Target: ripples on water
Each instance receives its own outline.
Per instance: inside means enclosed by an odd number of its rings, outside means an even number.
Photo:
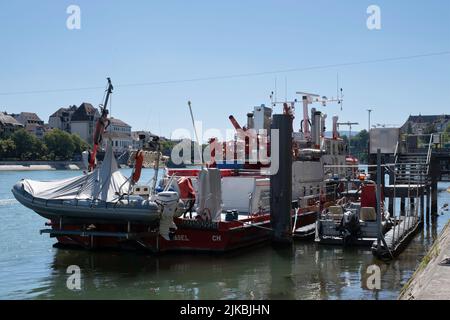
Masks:
[[[449,213],[440,216],[438,222],[425,228],[412,242],[399,258],[388,264],[376,261],[369,250],[352,248],[344,249],[338,247],[318,246],[312,243],[295,243],[292,248],[276,250],[266,245],[231,254],[221,255],[189,254],[168,254],[157,256],[141,253],[119,252],[98,252],[58,249],[51,247],[56,241],[45,235],[39,235],[39,230],[43,228],[45,220],[13,199],[10,189],[15,182],[24,177],[39,180],[61,179],[80,174],[72,171],[36,171],[32,172],[0,172],[0,298],[7,299],[93,299],[97,298],[106,299],[396,299],[401,288],[409,279],[428,248],[449,218]],[[365,287],[367,267],[375,263],[382,268],[382,291],[374,292]],[[66,270],[69,265],[79,265],[82,271],[82,290],[78,292],[69,291],[66,286],[67,277]],[[450,194],[445,191],[449,184],[440,184],[439,205],[450,202]],[[144,170],[143,181],[148,181],[152,174],[152,170]]]

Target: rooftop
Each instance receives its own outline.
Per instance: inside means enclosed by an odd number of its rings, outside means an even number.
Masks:
[[[416,116],[409,115],[408,121],[414,122],[417,123],[432,123],[438,121],[445,120],[449,120],[450,122],[450,115],[420,115],[420,114]]]
[[[117,126],[132,127],[123,121],[119,119],[114,118],[110,118],[110,124],[113,125]]]
[[[75,105],[70,107],[65,108],[65,107],[60,108],[49,117],[59,117],[63,116],[63,113],[74,112],[75,112],[77,108]]]
[[[100,117],[100,115],[97,109],[93,107],[90,103],[83,102],[72,115],[71,120],[72,121],[90,121],[94,120],[94,118]]]
[[[132,139],[130,135],[122,132],[114,132],[116,131],[111,132],[107,131],[109,132],[105,132],[103,136],[106,138],[115,139],[130,140]]]
[[[11,114],[11,116],[12,116],[21,123],[25,125],[26,124],[29,122],[34,123],[43,123],[43,122],[36,113],[30,112],[22,112],[19,114]]]
[[[15,118],[10,115],[0,112],[0,123],[2,124],[6,124],[16,126],[22,126],[22,124],[18,122]]]

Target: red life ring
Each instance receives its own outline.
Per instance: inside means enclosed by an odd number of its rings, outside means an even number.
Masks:
[[[140,150],[136,153],[135,158],[135,165],[132,177],[132,181],[133,183],[137,183],[138,182],[140,178],[143,165],[144,157],[142,150]]]

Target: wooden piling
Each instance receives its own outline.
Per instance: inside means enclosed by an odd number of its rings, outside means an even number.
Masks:
[[[438,214],[438,182],[440,175],[440,165],[439,161],[435,158],[432,158],[431,161],[430,169],[431,183],[431,215],[433,216]]]
[[[400,213],[403,217],[405,214],[405,197],[401,197],[400,206]]]
[[[428,224],[430,220],[431,206],[431,188],[429,185],[427,188],[426,202],[427,200],[426,211],[426,216],[427,224]]]
[[[423,223],[424,219],[424,208],[425,204],[424,201],[425,201],[424,197],[424,193],[422,192],[420,196],[420,218]]]

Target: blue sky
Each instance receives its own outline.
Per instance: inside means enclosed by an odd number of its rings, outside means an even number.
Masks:
[[[402,124],[409,114],[436,114],[449,113],[450,90],[450,54],[416,59],[237,78],[143,86],[120,86],[125,84],[157,82],[279,70],[450,51],[450,2],[446,0],[414,1],[353,0],[349,1],[252,0],[242,1],[119,1],[93,0],[49,1],[0,1],[0,110],[10,112],[35,111],[46,121],[57,108],[86,101],[98,106],[103,96],[103,89],[50,92],[36,94],[4,94],[23,91],[52,90],[104,86],[109,75],[116,87],[112,102],[112,115],[129,123],[133,128],[150,130],[167,136],[176,128],[190,128],[190,119],[186,101],[192,100],[196,118],[203,121],[205,127],[224,129],[229,128],[228,115],[232,114],[243,123],[246,113],[256,105],[269,104],[269,95],[274,89],[276,79],[279,99],[285,99],[285,78],[289,100],[295,98],[295,92],[300,90],[331,96],[336,95],[336,76],[338,72],[345,97],[344,110],[333,104],[323,109],[330,116],[338,114],[341,121],[356,121],[361,123],[360,129],[367,127],[367,108],[373,108],[372,123]],[[381,7],[382,30],[371,31],[366,28],[367,8],[371,3]],[[81,7],[81,30],[67,30],[66,25],[66,9],[71,3]]]

